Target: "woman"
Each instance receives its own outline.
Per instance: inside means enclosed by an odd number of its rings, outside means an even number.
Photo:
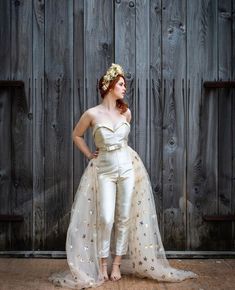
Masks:
[[[103,77],[99,80],[99,87],[102,99],[101,104],[89,109],[82,115],[73,132],[73,140],[76,145],[90,161],[81,179],[72,208],[70,224],[67,235],[66,246],[67,258],[70,270],[59,274],[53,274],[49,279],[59,285],[80,289],[90,287],[96,287],[109,280],[108,272],[111,271],[110,279],[115,282],[121,278],[121,272],[127,274],[134,274],[140,277],[147,277],[161,281],[178,282],[188,278],[197,277],[193,272],[175,269],[170,266],[166,258],[159,231],[156,212],[152,190],[148,174],[138,154],[127,145],[130,129],[131,113],[123,99],[126,91],[126,84],[124,72],[120,65],[112,64]],[[92,153],[83,139],[83,135],[90,126],[97,150]],[[112,264],[110,254],[113,258]]]

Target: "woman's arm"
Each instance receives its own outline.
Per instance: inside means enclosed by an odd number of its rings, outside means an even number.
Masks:
[[[85,141],[83,136],[85,132],[89,127],[91,123],[92,119],[91,113],[88,109],[86,112],[85,111],[76,125],[73,131],[72,136],[73,140],[75,144],[88,159],[93,159],[91,158],[97,157],[98,152],[97,149],[94,153],[90,151],[90,150]]]

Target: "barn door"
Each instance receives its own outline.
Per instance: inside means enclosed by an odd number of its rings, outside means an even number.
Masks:
[[[0,250],[27,250],[32,248],[32,230],[31,226],[33,221],[32,216],[32,188],[33,178],[31,164],[31,143],[30,136],[27,136],[27,126],[30,121],[28,118],[24,87],[22,82],[14,81],[0,81],[0,137],[0,166],[1,170],[0,185]]]

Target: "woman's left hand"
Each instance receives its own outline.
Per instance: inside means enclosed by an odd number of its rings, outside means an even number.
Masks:
[[[89,161],[90,160],[94,158],[97,158],[99,151],[98,147],[95,152],[92,152],[91,156],[88,157]]]
[[[93,154],[94,158],[97,158],[98,157],[99,149],[97,147],[96,150]]]

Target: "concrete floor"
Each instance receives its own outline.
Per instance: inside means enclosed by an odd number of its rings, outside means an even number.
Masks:
[[[214,290],[230,290],[235,289],[235,259],[170,259],[170,264],[175,267],[193,271],[200,276],[196,279],[192,279],[184,281],[180,283],[162,283],[148,279],[141,279],[134,277],[123,276],[122,279],[117,282],[108,281],[98,288],[100,290],[108,289],[113,290],[164,290],[176,290]],[[36,290],[69,289],[67,288],[59,288],[54,286],[47,280],[49,275],[54,272],[62,270],[67,267],[67,263],[65,259],[14,258],[0,258],[0,290],[20,290],[31,289]]]

